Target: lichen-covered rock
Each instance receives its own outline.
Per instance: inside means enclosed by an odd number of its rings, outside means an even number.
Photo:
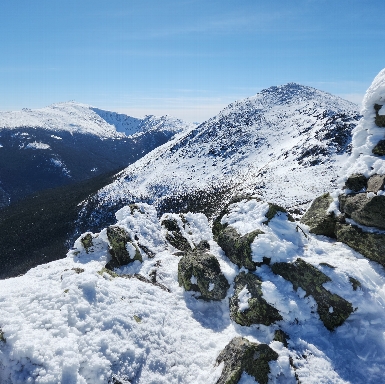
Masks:
[[[308,225],[310,232],[319,235],[323,235],[334,238],[335,236],[335,231],[336,219],[333,213],[328,213],[327,211],[329,207],[333,200],[329,193],[323,195],[316,198],[313,202],[308,210],[301,219],[301,223]]]
[[[283,320],[277,309],[267,303],[263,296],[261,285],[261,281],[254,274],[242,272],[234,279],[234,294],[230,299],[230,316],[232,320],[241,325],[245,326],[249,326],[253,324],[257,324],[270,325],[276,321]],[[245,287],[249,293],[250,297],[247,301],[248,305],[248,309],[241,310],[240,307],[239,294]]]
[[[111,261],[107,263],[106,268],[111,269],[121,266],[126,265],[133,261],[138,260],[142,262],[142,257],[140,251],[136,245],[132,240],[128,232],[123,228],[116,226],[111,226],[107,228],[107,235],[110,247],[109,251],[112,257]]]
[[[385,175],[381,175],[375,174],[376,175],[372,175],[368,180],[367,185],[367,192],[372,192],[376,193],[383,189],[385,184]]]
[[[385,115],[380,115],[379,113],[380,109],[384,106],[377,104],[376,105],[375,103],[374,108],[376,112],[375,123],[378,127],[385,127]]]
[[[278,359],[278,354],[266,344],[261,344],[253,343],[242,337],[237,337],[232,340],[219,355],[216,361],[217,365],[218,365],[224,362],[224,367],[221,375],[216,384],[237,384],[241,377],[243,372],[245,372],[249,375],[254,377],[259,384],[268,384],[268,374],[270,373],[269,362]]]
[[[333,294],[324,288],[323,284],[331,280],[328,276],[323,273],[313,266],[299,258],[293,263],[277,263],[272,265],[273,272],[280,275],[293,284],[293,288],[296,290],[300,287],[306,292],[306,296],[312,295],[317,304],[317,311],[321,320],[327,329],[332,330],[341,325],[349,316],[353,312],[353,308],[351,304],[340,296]]]
[[[285,347],[288,347],[288,341],[289,337],[285,332],[280,329],[279,329],[275,331],[274,336],[274,341],[278,341],[282,343]]]
[[[81,242],[83,246],[86,251],[86,253],[89,253],[91,247],[93,247],[92,235],[89,233],[87,234],[81,238]]]
[[[268,211],[265,215],[268,220],[263,224],[268,224],[272,218],[273,219],[276,215],[277,213],[281,212],[287,214],[287,217],[289,221],[293,222],[295,221],[292,215],[284,208],[276,204],[272,203],[268,203],[269,207]]]
[[[351,195],[339,195],[340,210],[353,219],[353,220],[362,225],[381,228],[381,229],[385,229],[385,195],[378,195],[368,198],[366,193],[361,194]]]
[[[252,255],[251,244],[254,240],[259,234],[263,234],[264,232],[260,230],[256,230],[242,236],[236,231],[236,229],[230,226],[228,226],[219,233],[217,240],[218,245],[220,246],[230,260],[239,267],[244,267],[250,270],[255,270],[257,265],[252,259]]]
[[[375,146],[372,150],[372,152],[374,155],[381,156],[385,156],[385,140],[380,140]]]
[[[252,197],[247,196],[239,195],[241,196],[237,196],[233,197],[216,218],[214,219],[212,229],[213,236],[215,241],[217,241],[219,234],[229,225],[226,223],[222,224],[221,222],[222,218],[230,212],[230,206],[243,200],[250,200],[251,198]],[[261,199],[256,198],[252,198],[254,199],[259,201]]]
[[[171,218],[172,219],[164,219],[160,224],[165,227],[167,231],[166,240],[174,247],[181,251],[188,252],[192,250],[192,248],[189,242],[183,235],[178,223],[175,219]]]
[[[385,234],[364,232],[362,229],[356,226],[345,224],[337,224],[336,229],[337,240],[346,244],[366,257],[371,260],[375,261],[379,263],[385,267]]]
[[[195,291],[200,292],[200,298],[206,300],[221,300],[225,298],[229,287],[229,283],[221,271],[219,263],[215,256],[208,253],[206,244],[200,243],[194,250],[189,252],[180,259],[178,266],[178,284],[188,291]]]
[[[362,190],[367,187],[367,178],[362,174],[354,174],[350,176],[349,176],[345,183],[345,188],[351,190],[355,192],[358,192]]]
[[[349,281],[352,285],[353,290],[355,291],[359,288],[361,287],[361,283],[356,279],[350,276],[349,279]]]

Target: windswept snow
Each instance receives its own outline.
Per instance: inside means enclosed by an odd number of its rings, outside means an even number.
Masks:
[[[5,342],[0,342],[0,382],[5,383],[106,383],[114,379],[129,383],[174,383],[215,384],[224,366],[215,366],[216,356],[234,336],[246,336],[249,340],[269,344],[279,355],[278,360],[270,363],[270,383],[296,383],[295,373],[301,383],[378,383],[382,381],[385,364],[385,281],[382,267],[366,259],[343,244],[297,231],[293,222],[282,230],[286,217],[278,215],[266,225],[261,223],[260,217],[245,210],[246,200],[232,206],[232,213],[236,212],[238,228],[257,229],[262,225],[266,232],[277,235],[284,233],[285,241],[293,245],[286,249],[286,261],[293,261],[299,256],[328,275],[333,280],[325,284],[325,288],[351,302],[355,310],[342,326],[331,332],[324,327],[317,314],[315,301],[301,290],[295,292],[291,284],[273,273],[267,265],[257,268],[256,275],[261,279],[264,298],[278,309],[283,318],[277,325],[242,327],[229,320],[228,298],[234,293],[230,288],[227,298],[220,302],[206,302],[196,299],[194,293],[186,292],[178,285],[177,274],[179,257],[173,255],[174,249],[168,245],[154,207],[139,203],[136,210],[126,207],[117,212],[117,225],[123,228],[154,252],[156,257],[150,258],[143,253],[143,263],[136,262],[115,272],[120,273],[138,273],[147,278],[156,270],[157,282],[167,287],[170,291],[132,277],[115,277],[102,269],[109,258],[106,230],[93,235],[93,247],[85,250],[79,238],[65,259],[36,267],[23,276],[0,281],[0,325]],[[239,269],[231,263],[212,239],[211,230],[202,214],[188,213],[189,234],[193,239],[208,238],[212,253],[216,256],[226,277],[231,285]],[[288,348],[272,338],[278,325],[290,336]],[[349,277],[357,279],[362,286],[354,292]],[[251,377],[244,373],[240,383],[255,383]],[[248,297],[246,290],[240,299],[246,304]],[[277,248],[281,242],[278,237],[272,242]]]

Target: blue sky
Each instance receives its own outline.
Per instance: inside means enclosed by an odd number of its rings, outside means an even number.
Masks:
[[[147,114],[170,114],[187,120],[200,122],[214,115],[230,102],[253,95],[267,87],[293,82],[311,86],[359,102],[374,77],[385,65],[385,0],[276,0],[272,2],[256,0],[62,0],[3,0],[0,7],[0,110],[16,110],[24,107],[37,108],[57,102],[73,100],[106,109],[123,112],[136,116]]]

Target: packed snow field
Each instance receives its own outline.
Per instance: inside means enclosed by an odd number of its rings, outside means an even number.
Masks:
[[[152,206],[142,204],[132,213],[128,206],[117,212],[117,225],[125,229],[157,255],[150,259],[143,253],[143,264],[138,261],[114,271],[119,275],[138,274],[147,277],[155,270],[158,282],[168,288],[170,292],[148,282],[111,275],[103,268],[109,258],[106,230],[94,235],[93,248],[86,251],[79,239],[67,258],[32,269],[24,276],[1,281],[0,299],[1,305],[0,320],[4,339],[0,349],[1,383],[104,383],[116,376],[121,382],[142,383],[215,383],[222,369],[214,363],[218,354],[233,337],[241,335],[252,341],[266,343],[279,354],[278,360],[270,363],[270,378],[272,383],[296,383],[295,372],[301,383],[381,383],[385,366],[385,279],[381,267],[343,245],[321,237],[315,237],[297,230],[297,224],[289,221],[284,213],[278,215],[265,226],[267,206],[264,202],[245,201],[232,205],[230,214],[221,219],[245,233],[252,229],[263,229],[265,236],[253,243],[253,260],[260,261],[261,253],[272,256],[274,261],[291,261],[300,257],[323,271],[332,280],[324,287],[351,302],[356,311],[333,333],[325,328],[315,311],[316,303],[300,289],[296,293],[291,284],[273,273],[267,265],[257,268],[255,274],[261,278],[264,298],[278,309],[283,320],[272,326],[255,325],[245,328],[229,320],[228,298],[234,293],[231,288],[222,302],[205,302],[194,297],[194,293],[184,291],[178,284],[178,256],[172,255],[176,250],[165,240],[165,231]],[[209,240],[210,252],[218,258],[222,271],[231,285],[239,271],[213,240],[210,225],[203,214],[187,214],[188,230],[185,234],[192,243]],[[279,325],[291,338],[287,348],[277,341],[272,341],[274,332]],[[353,290],[349,277],[353,277],[361,283],[361,289]],[[254,379],[244,374],[240,383],[253,383]]]

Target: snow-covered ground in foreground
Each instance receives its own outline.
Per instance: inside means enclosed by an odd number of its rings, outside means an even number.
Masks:
[[[129,274],[138,273],[148,278],[155,269],[157,281],[167,287],[170,292],[152,284],[134,278],[114,277],[104,271],[103,267],[109,258],[106,230],[93,235],[93,246],[87,254],[79,238],[65,259],[36,267],[23,276],[0,281],[0,325],[6,342],[0,341],[0,382],[5,384],[14,383],[106,383],[114,377],[125,383],[216,383],[223,366],[215,367],[215,360],[219,353],[234,336],[241,335],[252,341],[267,343],[279,354],[278,360],[270,363],[270,383],[296,383],[294,371],[289,362],[291,356],[300,383],[382,383],[385,366],[385,280],[383,268],[342,244],[320,236],[305,235],[281,213],[271,220],[268,227],[263,223],[267,205],[253,201],[243,201],[233,206],[222,222],[229,222],[241,232],[261,228],[267,236],[264,241],[265,249],[277,250],[278,260],[291,261],[300,257],[318,268],[332,279],[324,287],[351,302],[355,310],[341,327],[330,333],[324,326],[317,315],[315,301],[299,289],[296,293],[291,284],[275,274],[265,265],[255,272],[263,281],[262,287],[265,299],[280,311],[283,319],[275,325],[243,327],[231,321],[229,316],[228,299],[233,293],[232,287],[223,302],[206,302],[196,299],[193,293],[184,291],[177,283],[177,268],[179,257],[174,255],[175,250],[167,242],[154,208],[145,204],[139,204],[139,209],[132,211],[127,206],[116,213],[117,224],[127,230],[131,235],[156,254],[151,260],[143,253],[143,263],[137,262],[120,269],[119,273]],[[240,269],[230,262],[212,238],[211,230],[204,214],[185,214],[188,239],[195,243],[205,239],[209,241],[212,253],[218,258],[223,273],[231,284]],[[272,338],[279,325],[291,337],[287,348]],[[356,278],[363,285],[354,292],[348,277]],[[255,383],[253,378],[243,373],[240,383]],[[259,259],[258,248],[253,246],[253,258]]]
[[[65,102],[51,105],[47,107],[39,109],[31,109],[25,108],[20,111],[0,112],[0,130],[3,128],[38,127],[56,131],[61,131],[78,132],[92,134],[103,137],[112,137],[116,138],[128,136],[152,130],[167,131],[176,133],[185,130],[192,129],[194,125],[169,116],[163,116],[159,117],[151,115],[146,116],[142,119],[136,118],[123,114],[98,109],[85,104],[74,102]]]

